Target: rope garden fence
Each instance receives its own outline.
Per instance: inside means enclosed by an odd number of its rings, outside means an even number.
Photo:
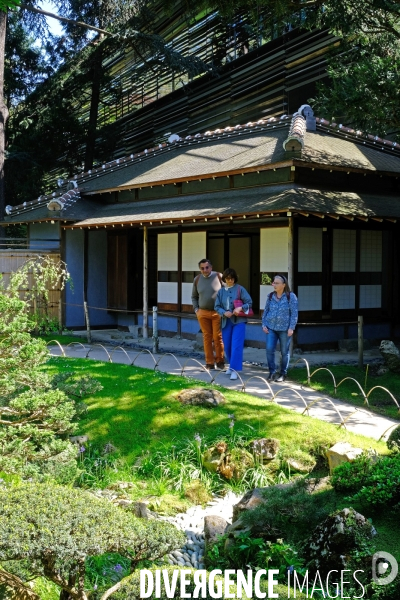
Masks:
[[[90,358],[90,354],[95,350],[99,349],[104,352],[107,362],[113,363],[113,357],[117,351],[121,352],[125,355],[129,366],[135,366],[136,362],[144,355],[149,357],[152,362],[154,371],[158,370],[161,363],[167,357],[171,357],[176,362],[180,376],[189,377],[185,373],[190,365],[193,371],[193,365],[200,372],[209,376],[209,385],[214,385],[224,371],[218,371],[214,374],[207,370],[199,360],[189,357],[182,364],[174,354],[169,352],[156,356],[149,349],[141,349],[132,357],[123,346],[116,346],[111,349],[100,343],[96,343],[86,346],[80,342],[71,342],[64,347],[56,340],[50,340],[47,345],[56,345],[63,358],[68,358],[67,353],[69,348],[76,347],[84,353],[84,358]],[[341,413],[339,405],[335,403],[333,399],[328,397],[313,398],[309,403],[299,391],[284,385],[274,392],[269,382],[262,375],[251,375],[245,378],[233,369],[237,374],[241,392],[248,392],[250,381],[259,380],[266,386],[265,399],[278,404],[278,398],[285,392],[289,392],[299,398],[304,406],[301,414],[311,416],[310,409],[318,403],[323,402],[332,408],[339,418],[338,428],[346,428],[346,423],[356,415],[361,415],[367,419],[373,419],[374,415],[364,410],[357,408],[345,417]],[[396,399],[390,391],[381,386],[375,386],[366,393],[356,379],[347,376],[337,384],[333,373],[326,367],[317,368],[311,374],[308,361],[302,357],[297,360],[293,366],[302,360],[306,365],[308,385],[313,377],[317,372],[324,370],[329,372],[333,380],[335,395],[338,387],[345,381],[349,380],[353,381],[363,396],[365,405],[369,406],[368,398],[375,389],[383,389],[395,403],[400,415],[400,406]],[[390,430],[397,427],[400,423],[394,423],[380,435],[379,440],[385,439]],[[60,355],[50,351],[51,356],[55,357]]]

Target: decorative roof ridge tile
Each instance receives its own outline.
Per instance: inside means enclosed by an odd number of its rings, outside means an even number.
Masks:
[[[292,143],[292,151],[298,151],[304,148],[304,138],[306,130],[306,118],[299,113],[295,113],[292,118],[290,125],[288,136],[283,143],[283,147],[285,151],[290,151],[289,144]]]
[[[335,130],[334,133],[341,133],[345,134],[350,137],[355,137],[354,141],[359,142],[360,138],[364,139],[372,145],[381,144],[389,148],[382,147],[381,150],[386,150],[390,148],[394,150],[400,151],[400,144],[384,138],[380,138],[379,136],[370,134],[359,130],[355,130],[349,127],[329,121],[323,118],[316,117],[317,125],[327,128],[328,130],[333,129]]]
[[[81,197],[81,188],[75,187],[63,193],[54,192],[50,194],[40,196],[35,200],[23,203],[12,207],[7,205],[6,210],[6,214],[9,216],[29,212],[36,209],[41,206],[46,205],[53,200],[57,200],[62,203],[64,209],[69,207],[73,203]]]

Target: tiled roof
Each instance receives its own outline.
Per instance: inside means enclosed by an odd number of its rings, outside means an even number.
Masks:
[[[159,185],[165,182],[180,181],[204,177],[222,176],[228,173],[243,172],[265,168],[271,165],[281,166],[292,163],[284,149],[284,142],[290,139],[296,139],[302,148],[301,157],[296,157],[295,164],[309,164],[367,171],[378,171],[390,174],[400,174],[400,148],[398,144],[317,118],[315,132],[305,131],[303,117],[297,113],[292,118],[284,114],[280,119],[273,118],[189,136],[156,147],[106,164],[101,167],[75,177],[69,184],[75,186],[74,190],[54,192],[51,196],[42,196],[36,200],[16,207],[9,207],[7,222],[31,220],[34,212],[55,197],[65,202],[65,207],[60,212],[60,218],[70,220],[69,205],[83,196],[150,185]]]
[[[113,189],[124,189],[165,182],[189,179],[204,176],[216,176],[230,172],[252,170],[269,165],[287,161],[283,142],[288,138],[290,120],[285,118],[275,123],[254,126],[251,131],[249,127],[240,130],[226,131],[216,130],[213,134],[179,142],[162,149],[154,151],[151,156],[125,165],[103,170],[82,178],[78,182],[86,193],[96,193]],[[304,138],[301,161],[366,170],[400,173],[400,146],[376,146],[376,141],[356,137],[343,129],[333,129],[329,134],[327,127],[317,125],[317,132],[303,132]],[[381,148],[388,151],[382,153]]]
[[[358,140],[357,143],[351,138],[345,134],[340,135],[337,137],[332,135],[326,130],[317,127],[317,132],[305,132],[304,147],[302,153],[301,159],[306,162],[310,162],[322,165],[330,165],[334,167],[348,167],[346,168],[393,173],[400,173],[400,155],[393,153],[379,152],[379,148],[368,145],[366,140]]]
[[[284,152],[282,143],[287,134],[287,129],[279,129],[270,134],[264,133],[247,134],[232,138],[223,137],[187,146],[173,148],[170,153],[162,153],[143,163],[133,165],[122,170],[105,175],[99,179],[84,180],[80,185],[84,186],[86,193],[119,188],[137,187],[142,185],[189,179],[204,176],[212,176],[259,167],[284,160]]]
[[[346,192],[324,191],[301,187],[293,184],[252,188],[244,190],[238,189],[169,199],[102,205],[94,215],[73,225],[73,227],[105,227],[120,224],[124,225],[137,224],[167,225],[173,222],[203,222],[207,220],[238,220],[283,214],[299,212],[306,215],[310,214],[338,216],[352,216],[366,218],[400,218],[400,200],[393,196],[378,196]]]
[[[77,195],[78,202],[64,204],[63,210],[57,211],[49,210],[48,205],[49,199],[39,201],[32,205],[13,211],[13,213],[5,219],[5,223],[19,223],[28,222],[51,221],[78,221],[96,212],[101,204],[92,200],[84,199]],[[57,197],[58,201],[61,197]]]

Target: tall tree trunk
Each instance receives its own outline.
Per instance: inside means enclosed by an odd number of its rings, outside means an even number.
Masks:
[[[90,109],[89,121],[86,140],[85,159],[84,167],[85,171],[92,169],[94,160],[98,116],[100,97],[101,85],[103,77],[103,68],[102,64],[103,56],[103,50],[101,42],[97,49],[96,49],[92,58],[92,83]],[[104,36],[100,35],[100,39]]]
[[[5,128],[8,117],[8,109],[5,103],[4,94],[4,73],[5,51],[6,28],[7,22],[7,13],[1,10],[0,15],[0,219],[4,219],[5,207],[4,178],[5,143]],[[5,237],[5,231],[3,227],[0,227],[0,238]]]

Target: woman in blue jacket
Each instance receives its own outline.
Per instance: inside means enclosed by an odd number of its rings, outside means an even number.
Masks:
[[[268,380],[274,380],[276,371],[275,358],[275,352],[278,340],[280,341],[281,361],[280,376],[275,380],[282,383],[286,377],[290,358],[289,353],[290,343],[298,318],[298,301],[296,295],[291,292],[287,281],[285,277],[281,275],[276,275],[272,284],[275,290],[268,295],[262,319],[262,328],[266,334],[266,351],[269,370]]]
[[[246,315],[249,311],[252,305],[252,299],[246,290],[236,282],[239,280],[236,272],[233,268],[227,268],[222,275],[222,280],[226,285],[219,290],[217,296],[214,308],[222,317],[221,327],[225,353],[229,366],[225,374],[230,375],[230,379],[234,380],[238,377],[236,371],[241,371],[243,367],[243,354],[245,335]],[[234,300],[241,300],[243,304],[239,307],[234,306]]]

